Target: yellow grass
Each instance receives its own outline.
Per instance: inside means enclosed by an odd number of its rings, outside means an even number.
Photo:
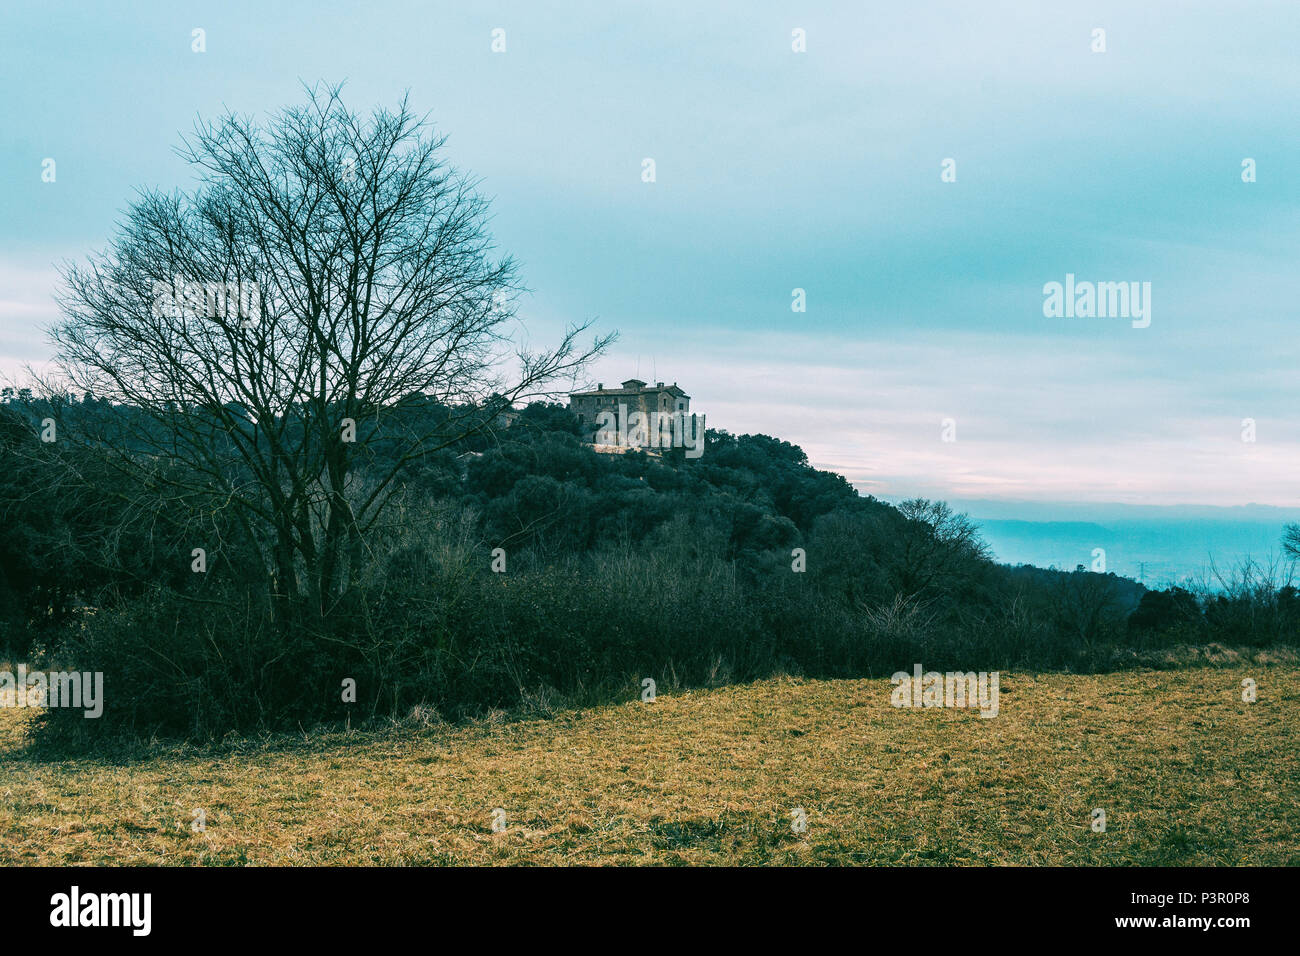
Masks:
[[[553,719],[285,740],[208,753],[161,753],[127,765],[88,759],[41,762],[22,753],[24,711],[0,710],[0,864],[1089,864],[1300,864],[1300,667],[1256,665],[1093,676],[1002,674],[1000,716],[983,720],[973,711],[894,709],[888,680],[832,681],[776,680],[563,714]],[[1258,702],[1241,702],[1242,678],[1258,680]],[[1106,833],[1090,829],[1093,807],[1107,811]],[[492,833],[492,809],[505,810],[507,831]],[[805,810],[807,832],[794,833],[790,813]],[[205,810],[206,830],[191,831],[193,809]]]

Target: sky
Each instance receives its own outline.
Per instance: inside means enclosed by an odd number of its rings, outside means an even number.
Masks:
[[[57,319],[55,264],[103,247],[138,187],[191,188],[194,176],[172,150],[197,119],[229,110],[260,116],[303,99],[303,83],[343,82],[352,109],[395,104],[404,93],[448,138],[448,157],[493,196],[492,234],[521,263],[523,328],[536,345],[553,342],[566,322],[585,319],[621,337],[590,371],[589,381],[675,380],[714,428],[779,436],[803,447],[815,465],[843,473],[860,491],[893,501],[918,494],[970,503],[972,512],[1060,521],[1138,506],[1234,508],[1256,503],[1271,522],[1300,511],[1296,312],[1300,297],[1300,69],[1300,5],[1279,3],[661,3],[256,3],[8,4],[0,15],[0,88],[0,376],[50,360],[43,328]],[[1136,328],[1128,318],[1045,316],[1045,283],[1081,281],[1150,283],[1150,325]],[[42,182],[43,160],[55,159],[55,182]],[[505,52],[493,52],[493,30],[504,30]],[[204,30],[205,52],[193,52],[194,29]],[[1254,160],[1255,182],[1242,181],[1245,159]],[[654,159],[654,182],[643,181],[644,159]],[[807,311],[791,309],[800,288]]]

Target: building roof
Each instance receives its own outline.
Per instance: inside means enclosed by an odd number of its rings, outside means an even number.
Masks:
[[[676,383],[669,385],[660,382],[651,387],[637,379],[631,379],[622,383],[622,388],[607,388],[599,387],[594,390],[570,393],[570,398],[597,396],[633,396],[648,392],[666,392],[675,396],[690,398]]]

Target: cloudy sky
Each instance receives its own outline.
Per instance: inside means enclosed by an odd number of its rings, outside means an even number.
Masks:
[[[302,99],[302,82],[343,81],[353,108],[395,103],[405,90],[449,137],[449,156],[495,196],[493,234],[522,263],[527,333],[541,344],[573,318],[622,334],[590,380],[659,379],[680,383],[714,428],[776,435],[805,447],[815,464],[845,473],[861,491],[892,499],[915,494],[1006,503],[1110,504],[1300,506],[1297,309],[1300,298],[1300,70],[1300,6],[1283,3],[656,3],[430,3],[8,4],[2,14],[4,118],[0,131],[0,374],[50,358],[42,327],[55,319],[56,262],[102,247],[137,186],[190,187],[193,176],[172,151],[181,132],[225,109],[259,115]],[[1125,318],[1045,318],[1043,286],[1070,273],[1082,280],[1151,282],[1151,326],[1137,329]],[[205,30],[206,53],[192,52],[193,29]],[[805,290],[806,312],[791,311],[793,289]],[[942,161],[955,160],[956,182],[941,181]],[[1257,182],[1242,182],[1244,159],[1254,159]],[[792,50],[793,30],[806,31],[806,53]],[[42,182],[44,159],[55,159],[56,181]],[[496,28],[505,30],[505,53],[491,51]],[[655,160],[655,182],[642,181],[644,159]],[[1243,441],[1243,419],[1254,419],[1255,442]]]

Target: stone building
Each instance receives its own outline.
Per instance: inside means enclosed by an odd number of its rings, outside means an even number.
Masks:
[[[638,379],[631,379],[623,382],[620,388],[607,388],[601,383],[592,391],[571,393],[569,397],[569,408],[576,416],[585,431],[596,427],[601,412],[610,412],[617,418],[621,405],[626,406],[629,416],[638,410],[644,415],[650,412],[657,412],[661,414],[689,413],[690,397],[675,383],[668,385],[659,381],[652,386]]]

